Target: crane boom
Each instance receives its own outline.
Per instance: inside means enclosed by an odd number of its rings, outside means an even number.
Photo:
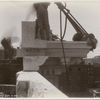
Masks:
[[[59,9],[63,12],[70,22],[74,28],[77,32],[81,32],[83,34],[89,34],[87,32],[80,24],[74,17],[70,12],[67,8],[66,10],[66,8],[62,3],[58,2],[54,3],[57,5]]]
[[[67,8],[66,10],[66,7],[60,2],[56,2],[55,4],[57,5],[60,10],[61,11],[62,11],[69,21],[73,27],[76,31],[78,33],[74,36],[75,37],[73,38],[78,37],[77,39],[72,39],[75,41],[86,41],[89,43],[87,44],[91,46],[91,50],[95,49],[97,44],[97,40],[94,35],[95,34],[90,33],[92,34],[88,34],[88,33],[81,25],[74,17],[70,12]],[[79,38],[81,39],[78,39]]]

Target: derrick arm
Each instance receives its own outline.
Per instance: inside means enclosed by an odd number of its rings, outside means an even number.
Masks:
[[[58,2],[55,3],[58,7],[64,14],[71,24],[76,31],[78,33],[74,35],[73,40],[76,41],[87,41],[88,45],[92,46],[91,47],[91,49],[89,50],[91,50],[95,49],[97,44],[97,40],[94,35],[95,34],[90,33],[92,34],[88,34],[87,32],[80,24],[74,17],[70,12],[67,8],[66,10],[66,8],[62,3]]]

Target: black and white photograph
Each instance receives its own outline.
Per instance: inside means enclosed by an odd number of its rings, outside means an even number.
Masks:
[[[29,0],[31,1],[25,0],[15,0],[11,1],[7,0],[2,1],[0,0],[0,98],[10,98],[17,99],[15,98],[47,99],[60,99],[83,98],[100,98],[100,10],[100,0]]]

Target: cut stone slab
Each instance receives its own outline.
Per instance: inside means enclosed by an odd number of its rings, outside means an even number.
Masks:
[[[23,21],[22,24],[22,42],[21,47],[24,48],[30,48],[31,47],[35,48],[39,48],[43,47],[41,48],[46,47],[45,44],[46,41],[37,39],[38,40],[35,39],[36,29],[35,31],[36,26],[36,22],[35,21],[31,22],[33,21]],[[41,41],[42,41],[42,42],[41,43]]]
[[[46,41],[44,42],[43,40],[43,45],[44,43],[43,48],[41,44],[39,49],[39,45],[37,42],[38,47],[36,49],[36,45],[34,48],[34,46],[30,48],[22,48],[17,50],[17,57],[32,56],[42,56],[57,57],[63,57],[63,52],[62,47],[60,41]],[[91,47],[86,44],[88,43],[84,42],[76,42],[68,41],[63,43],[64,47],[65,55],[67,57],[86,57],[88,52],[89,52]],[[35,39],[34,41],[36,42]],[[41,43],[42,45],[42,40]]]
[[[22,45],[20,46],[24,47],[27,46],[31,46],[33,43],[34,38],[35,40],[35,22],[29,21],[23,21],[22,24]]]
[[[33,98],[68,98],[68,96],[67,96],[59,90],[47,80],[37,72],[18,72],[17,75],[17,80],[16,89],[16,93],[17,97],[25,97],[30,98],[28,97]]]

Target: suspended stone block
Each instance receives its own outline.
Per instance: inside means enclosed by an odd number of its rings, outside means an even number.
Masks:
[[[22,24],[22,40],[21,49],[18,49],[17,52],[17,57],[32,56],[42,56],[57,57],[63,57],[63,51],[62,46],[60,40],[55,41],[51,41],[43,40],[35,39],[35,33],[36,35],[35,28],[35,22],[33,21],[34,22],[30,21],[23,21]],[[78,41],[79,42],[71,41],[63,41],[65,56],[68,57],[86,57],[91,47],[86,44],[88,43],[84,42]]]

